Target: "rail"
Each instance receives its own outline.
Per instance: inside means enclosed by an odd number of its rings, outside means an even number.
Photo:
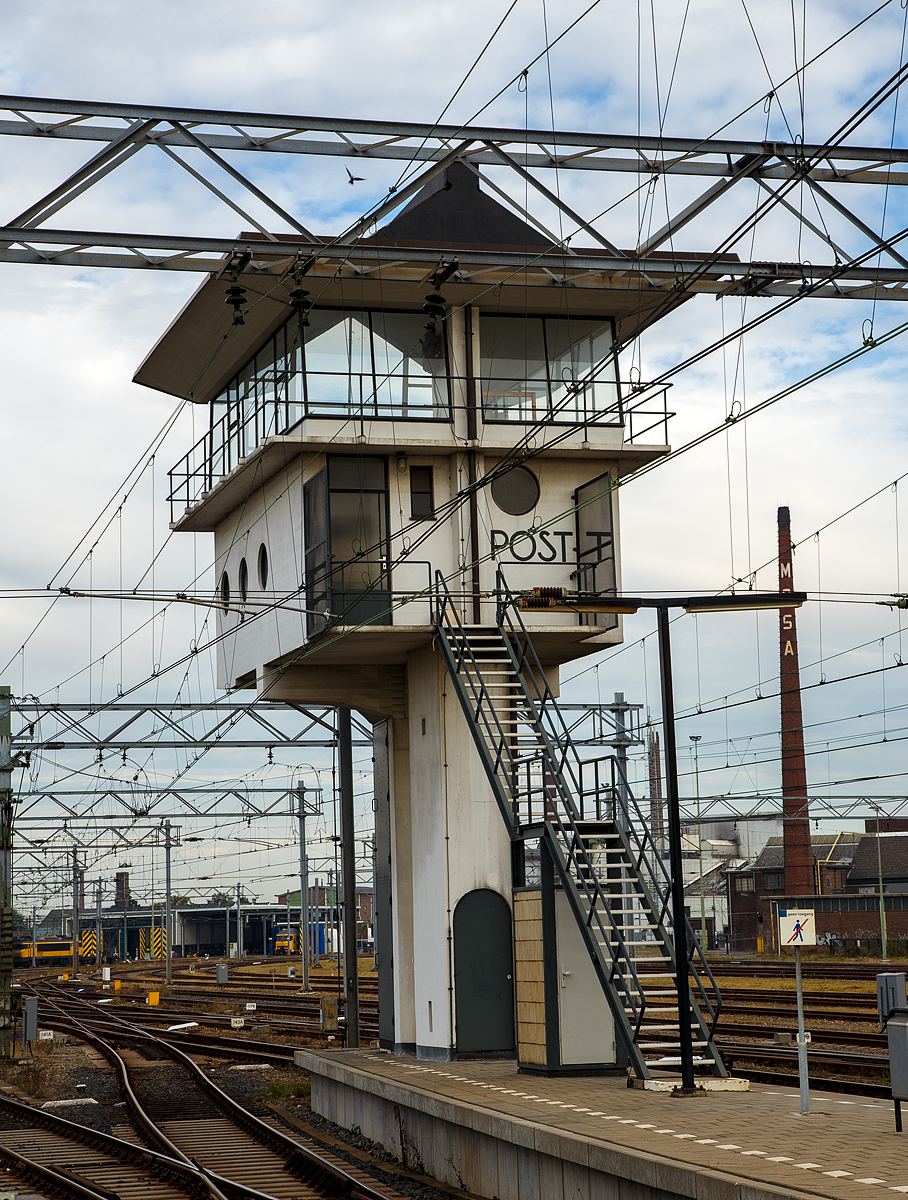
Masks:
[[[388,1191],[371,1187],[361,1179],[348,1174],[337,1162],[331,1161],[311,1147],[303,1147],[298,1140],[272,1126],[243,1107],[215,1083],[189,1056],[167,1039],[156,1036],[109,1011],[104,1016],[105,1025],[119,1027],[122,1040],[151,1044],[185,1069],[217,1108],[239,1127],[249,1133],[259,1142],[277,1151],[283,1158],[288,1171],[325,1196],[356,1195],[366,1200],[388,1200]],[[92,1044],[113,1063],[119,1063],[118,1071],[131,1108],[150,1137],[168,1147],[167,1153],[196,1167],[207,1179],[212,1200],[228,1200],[231,1194],[235,1200],[272,1200],[266,1194],[224,1178],[207,1168],[201,1168],[168,1140],[145,1112],[132,1089],[125,1063],[106,1037],[102,1037],[77,1018],[63,1014],[62,1019],[78,1027],[80,1036]],[[90,1005],[76,997],[66,996],[69,1003],[88,1009],[97,1021],[97,1013]]]

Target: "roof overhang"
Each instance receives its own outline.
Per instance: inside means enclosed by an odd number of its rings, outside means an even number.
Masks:
[[[225,302],[226,276],[209,275],[135,372],[134,382],[199,404],[213,400],[258,348],[290,315],[289,294],[296,282],[288,272],[296,263],[311,261],[304,281],[315,307],[382,308],[422,311],[427,278],[442,258],[460,260],[458,273],[443,285],[449,309],[469,304],[499,312],[614,319],[620,342],[625,342],[701,290],[715,291],[724,274],[722,262],[738,262],[737,255],[725,255],[713,261],[706,255],[655,252],[646,259],[618,256],[603,249],[580,249],[570,254],[544,246],[519,248],[398,242],[376,238],[349,245],[313,244],[287,237],[271,243],[258,234],[242,234],[237,240],[237,249],[251,248],[253,257],[239,280],[248,291],[244,325],[232,325],[232,311]],[[676,280],[696,273],[696,282],[691,289],[676,289]]]

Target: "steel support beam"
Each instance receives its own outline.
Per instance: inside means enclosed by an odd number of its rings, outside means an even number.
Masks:
[[[627,259],[607,255],[573,254],[568,258],[560,251],[532,256],[471,250],[461,261],[469,264],[471,279],[485,283],[520,275],[522,284],[552,288],[548,259],[557,260],[558,275],[571,287],[601,287],[604,277],[638,278],[641,286],[669,293],[676,278],[698,274],[690,290],[710,294],[728,293],[729,283],[752,276],[766,276],[760,295],[788,296],[797,293],[804,281],[830,285],[811,294],[847,297],[850,289],[859,289],[862,297],[870,297],[869,287],[888,299],[908,299],[890,290],[908,283],[908,268],[879,267],[872,262],[850,265],[740,260],[727,255],[712,265],[704,278],[704,259],[666,258]],[[238,249],[237,239],[4,227],[0,229],[0,261],[54,265],[108,267],[144,270],[171,270],[210,273],[221,269],[224,258]],[[300,255],[316,255],[329,275],[345,264],[360,274],[364,268],[384,279],[418,282],[449,248],[379,247],[368,243],[328,246],[279,239],[275,242],[253,244],[253,258],[245,273],[279,278]],[[104,249],[127,251],[119,254],[95,252]],[[44,245],[58,248],[44,252],[36,248]],[[163,252],[161,257],[148,256],[147,251]],[[320,274],[317,265],[311,275]]]
[[[561,211],[592,237],[611,254],[619,258],[627,257],[624,253],[589,224],[575,211],[530,174],[526,169],[497,145],[491,142],[486,142],[487,146],[500,161],[507,165]]]
[[[186,108],[5,95],[0,97],[0,111],[12,112],[19,120],[0,122],[0,135],[13,134],[57,140],[69,139],[109,141],[123,130],[88,124],[93,119],[166,122],[181,125],[226,127],[236,132],[216,144],[210,135],[194,133],[209,146],[275,153],[339,153],[349,157],[419,158],[413,146],[399,146],[401,139],[438,143],[424,148],[422,157],[431,161],[448,152],[452,141],[464,139],[515,146],[515,159],[524,165],[566,169],[615,169],[608,161],[588,159],[587,154],[621,149],[637,156],[620,164],[622,170],[649,175],[661,173],[730,174],[729,160],[748,155],[770,155],[779,162],[774,178],[793,178],[799,172],[781,164],[782,158],[803,158],[815,162],[838,160],[870,164],[872,169],[858,172],[858,176],[873,173],[877,185],[895,182],[879,167],[908,161],[908,148],[811,144],[743,140],[520,129],[494,126],[466,126],[322,117],[241,111]],[[292,135],[304,133],[329,133],[343,139],[343,143],[298,144]],[[517,158],[516,151],[532,143],[554,147],[544,154]],[[76,117],[76,121],[34,121],[29,113]],[[834,172],[840,182],[864,182],[853,173]],[[268,137],[244,132],[243,126],[277,132]],[[177,131],[168,144],[186,146],[189,141]],[[722,164],[704,164],[701,160],[709,154],[726,159]],[[381,142],[354,144],[354,137],[376,138]],[[655,156],[668,154],[678,156],[663,162]],[[491,152],[486,161],[495,161]]]
[[[730,177],[714,185],[684,209],[669,220],[669,222],[638,247],[637,255],[643,258],[661,245],[742,179],[751,178],[762,164],[767,161],[768,155],[749,155],[736,162]],[[776,199],[782,199],[769,189]]]

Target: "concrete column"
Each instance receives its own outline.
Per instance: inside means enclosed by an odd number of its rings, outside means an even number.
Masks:
[[[427,646],[411,653],[408,662],[410,794],[414,928],[413,932],[414,996],[417,1054],[424,1059],[449,1060],[456,1052],[456,1004],[452,936],[454,910],[461,897],[478,888],[495,890],[510,904],[510,840],[481,764],[468,726],[437,650]]]
[[[392,914],[393,996],[395,1020],[393,1048],[399,1052],[414,1052],[416,1047],[416,1030],[414,1000],[414,926],[409,743],[409,721],[405,718],[394,718],[388,721],[388,745],[391,764],[390,779],[391,898]]]

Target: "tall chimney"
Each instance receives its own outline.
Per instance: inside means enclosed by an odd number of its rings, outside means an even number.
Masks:
[[[649,778],[650,812],[650,831],[657,853],[663,853],[665,848],[664,812],[662,800],[662,777],[659,734],[649,725],[647,731],[647,754]]]
[[[813,864],[807,804],[807,787],[795,609],[780,609],[780,652],[781,754],[784,838],[784,873],[785,891],[788,896],[812,895],[814,891]],[[789,507],[779,507],[778,512],[779,592],[793,591],[793,575]]]

